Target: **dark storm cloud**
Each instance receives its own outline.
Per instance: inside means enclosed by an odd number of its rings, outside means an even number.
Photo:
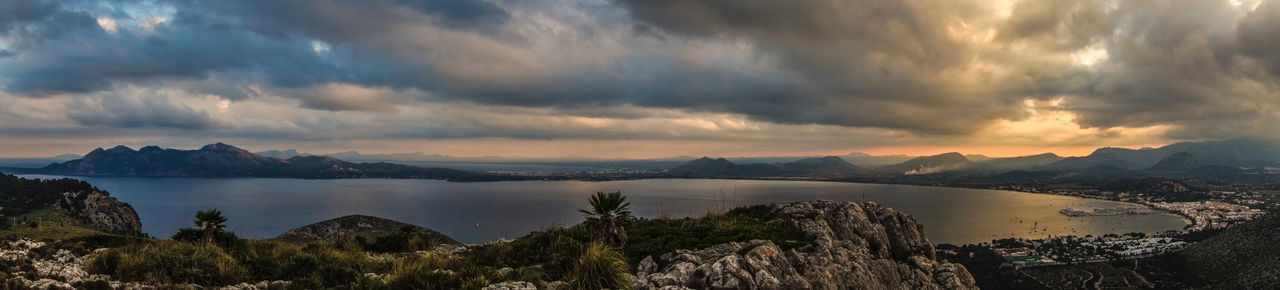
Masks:
[[[1238,38],[1239,38],[1241,50],[1247,55],[1257,58],[1270,68],[1270,72],[1273,77],[1280,78],[1280,1],[1268,1],[1263,3],[1254,11],[1248,14],[1240,23]]]
[[[1276,35],[1280,35],[1280,21],[1276,21],[1278,1],[1266,1],[1253,11],[1233,5],[1227,1],[1156,1],[1122,2],[1111,17],[1116,26],[1113,34],[1104,41],[1109,60],[1098,66],[1092,80],[1074,91],[1071,104],[1080,116],[1079,122],[1085,126],[1097,127],[1175,125],[1169,136],[1181,139],[1236,137],[1242,135],[1271,135],[1276,133],[1274,123],[1279,120],[1280,98],[1275,70]]]
[[[314,43],[305,38],[282,38],[250,29],[247,22],[234,15],[206,14],[201,6],[177,6],[174,15],[149,30],[122,27],[116,31],[106,31],[87,13],[54,4],[39,3],[43,17],[15,18],[4,32],[15,39],[10,59],[0,71],[6,77],[5,90],[19,95],[38,96],[65,93],[86,93],[111,89],[116,83],[132,83],[161,80],[205,79],[214,74],[224,73],[239,81],[254,81],[243,76],[255,76],[273,85],[295,87],[339,81],[356,81],[379,82],[398,72],[407,75],[420,71],[413,69],[402,70],[403,64],[374,55],[355,56],[337,47],[321,56],[314,48]],[[229,83],[228,87],[240,86],[244,83]],[[227,89],[207,88],[218,93]],[[140,23],[148,19],[131,19]]]
[[[5,87],[9,92],[21,95],[36,96],[64,93],[85,93],[110,89],[114,82],[144,81],[158,79],[185,79],[206,77],[211,73],[227,71],[248,72],[260,71],[278,83],[310,83],[327,81],[335,78],[333,65],[314,57],[310,44],[276,41],[254,34],[222,27],[216,24],[184,21],[170,25],[158,25],[151,31],[120,30],[115,32],[105,31],[92,17],[80,12],[59,11],[50,15],[72,15],[59,18],[55,16],[43,21],[29,23],[21,28],[10,29],[9,34],[18,39],[14,55],[0,71],[7,80]]]
[[[1006,41],[1024,41],[1033,45],[1040,45],[1056,50],[1074,50],[1084,48],[1108,37],[1114,30],[1114,22],[1104,2],[1095,0],[1061,0],[1057,1],[1017,1],[1012,9],[1010,18],[999,26],[998,39]]]
[[[962,136],[981,131],[996,121],[1029,118],[1024,101],[1066,98],[1065,108],[1077,114],[1079,125],[1099,128],[1171,125],[1180,139],[1221,133],[1212,128],[1232,127],[1228,134],[1265,131],[1268,121],[1279,120],[1276,79],[1280,72],[1280,1],[1268,1],[1252,11],[1221,1],[1015,1],[1006,17],[996,15],[994,1],[933,0],[693,1],[561,1],[401,0],[345,1],[340,0],[109,2],[12,0],[0,3],[0,80],[8,94],[25,97],[99,98],[67,114],[82,124],[130,127],[216,128],[209,113],[183,106],[176,98],[153,104],[134,98],[100,98],[131,86],[181,90],[191,95],[210,94],[237,101],[283,97],[314,111],[349,111],[379,115],[403,107],[436,103],[553,110],[605,118],[642,119],[654,109],[675,109],[683,114],[728,113],[774,123],[889,128],[924,135]],[[545,134],[478,126],[430,129],[450,133],[390,132],[386,135],[457,136],[475,137],[604,136],[605,132]],[[104,110],[116,101],[124,113],[139,108],[155,108],[160,116],[131,118]],[[1071,60],[1090,49],[1104,55],[1088,66]],[[608,110],[633,106],[646,110]]]
[[[1015,108],[1022,98],[1009,93],[1019,89],[1000,80],[962,80],[952,73],[970,69],[977,64],[973,45],[950,36],[948,30],[953,21],[974,15],[974,9],[959,1],[717,1],[623,1],[640,21],[673,33],[694,37],[746,38],[758,44],[763,50],[779,57],[786,68],[813,82],[808,89],[766,93],[760,104],[782,101],[799,106],[789,110],[776,107],[747,108],[736,111],[765,119],[793,123],[814,123],[895,128],[934,133],[968,133],[997,118],[1017,117],[1019,113]],[[747,104],[758,103],[746,97]]]

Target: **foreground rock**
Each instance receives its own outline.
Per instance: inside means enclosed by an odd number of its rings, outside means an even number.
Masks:
[[[912,217],[873,203],[854,203],[819,201],[775,205],[775,209],[782,213],[786,219],[815,240],[811,245],[785,251],[768,241],[733,242],[698,250],[680,250],[657,257],[648,257],[637,265],[637,289],[976,289],[975,280],[963,266],[939,261],[935,255],[934,247],[923,234],[923,227]]]
[[[4,273],[0,273],[0,284],[6,289],[83,289],[87,288],[134,289],[212,289],[235,290],[268,289],[285,289],[290,282],[282,281],[264,281],[252,284],[246,283],[221,287],[212,287],[189,284],[173,285],[156,285],[117,281],[106,275],[88,273],[84,268],[86,261],[90,260],[92,254],[86,253],[79,254],[67,249],[59,249],[43,242],[37,242],[25,239],[0,242],[0,264],[8,268]]]
[[[348,235],[379,236],[392,234],[404,231],[407,229],[423,233],[442,244],[453,245],[461,245],[457,241],[445,235],[430,229],[415,225],[400,222],[388,219],[363,215],[349,215],[300,227],[281,234],[278,239],[301,242],[310,242],[326,240]]]

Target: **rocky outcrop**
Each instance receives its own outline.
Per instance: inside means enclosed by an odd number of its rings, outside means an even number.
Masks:
[[[637,265],[637,289],[976,289],[975,280],[962,265],[939,261],[935,255],[934,247],[924,235],[922,226],[912,217],[874,203],[856,203],[817,201],[774,205],[774,209],[781,213],[785,219],[814,239],[812,245],[786,250],[768,241],[733,242],[697,250],[680,250],[657,257],[647,257]]]
[[[120,289],[139,290],[162,289],[199,289],[244,290],[288,289],[290,282],[284,281],[263,281],[256,283],[247,283],[218,287],[184,284],[173,285],[163,284],[148,284],[113,280],[107,275],[88,273],[84,268],[86,262],[92,259],[92,253],[85,253],[82,248],[79,253],[42,242],[37,242],[25,239],[0,242],[0,264],[9,267],[7,273],[0,273],[0,285],[17,289]]]
[[[104,232],[123,235],[136,236],[142,235],[141,222],[137,214],[129,204],[121,202],[105,193],[97,191],[89,192],[69,192],[63,193],[62,199],[58,201],[57,206],[84,225],[91,228]]]
[[[520,281],[514,282],[503,282],[489,285],[481,289],[484,290],[536,290],[538,289],[533,283]]]
[[[363,215],[349,215],[300,227],[281,234],[278,239],[303,242],[309,242],[333,239],[341,236],[352,235],[379,236],[397,233],[407,230],[416,231],[422,233],[443,245],[461,245],[457,241],[443,234],[427,228],[383,218]]]
[[[128,204],[111,197],[105,192],[84,181],[72,179],[32,179],[0,174],[0,197],[0,208],[4,208],[5,214],[18,217],[33,211],[49,209],[65,214],[65,218],[59,217],[57,222],[73,222],[77,225],[108,233],[133,236],[142,235],[141,222],[135,210]]]

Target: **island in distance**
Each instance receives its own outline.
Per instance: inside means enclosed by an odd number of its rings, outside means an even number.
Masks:
[[[231,145],[216,143],[192,150],[163,149],[156,146],[147,146],[137,150],[122,146],[106,149],[98,148],[78,159],[48,165],[36,171],[40,173],[94,176],[192,177],[277,177],[300,178],[412,178],[435,179],[465,179],[475,173],[443,168],[426,168],[382,162],[372,163],[352,163],[325,156],[296,156],[286,159],[261,156]]]
[[[595,166],[566,172],[518,172],[456,169],[407,165],[410,161],[376,159],[369,162],[351,162],[324,155],[299,154],[295,151],[265,151],[270,157],[222,143],[210,144],[194,150],[163,149],[154,145],[135,150],[124,146],[96,149],[80,158],[51,164],[42,168],[0,168],[12,172],[97,176],[206,177],[273,177],[329,179],[340,178],[409,178],[463,181],[524,180],[562,180],[567,179],[600,180],[651,178],[802,178],[822,180],[955,185],[993,183],[1065,182],[1072,181],[1100,185],[1108,181],[1157,177],[1204,183],[1265,183],[1275,181],[1277,176],[1270,171],[1280,165],[1280,142],[1267,139],[1232,139],[1232,140],[1178,143],[1151,149],[1101,148],[1084,157],[1061,157],[1050,153],[1015,157],[991,158],[953,153],[916,157],[898,163],[860,166],[838,156],[757,158],[735,161],[725,158],[702,157],[689,161],[581,161],[572,164]],[[506,164],[555,165],[563,163],[538,161],[506,161]],[[455,162],[450,164],[475,164],[495,161]],[[360,154],[337,154],[360,159]]]

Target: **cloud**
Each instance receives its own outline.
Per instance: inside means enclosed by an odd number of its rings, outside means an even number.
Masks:
[[[172,103],[170,97],[154,92],[134,90],[121,94],[110,93],[98,95],[91,98],[82,98],[68,104],[67,117],[85,126],[102,127],[137,128],[147,127],[196,130],[218,129],[228,127],[223,122],[212,117],[210,113],[190,107],[186,105]]]
[[[525,139],[752,141],[774,139],[819,144],[808,148],[897,144],[979,144],[983,142],[1082,144],[1153,143],[1157,137],[1178,140],[1275,134],[1280,115],[1280,30],[1280,1],[926,0],[702,1],[447,0],[301,1],[55,1],[17,0],[0,2],[0,92],[15,106],[44,106],[71,133],[83,125],[124,135],[176,136],[172,128],[202,130],[213,137],[291,140]],[[0,111],[10,133],[41,127],[50,120],[10,109]]]
[[[370,87],[341,83],[330,83],[308,87],[290,90],[282,93],[288,97],[301,100],[304,107],[321,110],[338,111],[354,110],[359,111],[387,111],[393,109],[397,105],[405,104],[413,93],[407,92],[400,92],[385,88]]]
[[[1018,76],[982,57],[984,38],[975,35],[986,31],[967,31],[972,27],[983,27],[988,20],[980,13],[990,9],[981,2],[963,1],[869,1],[807,1],[800,3],[759,1],[623,1],[639,21],[678,35],[702,38],[742,38],[755,43],[763,53],[780,60],[780,65],[812,83],[803,89],[775,92],[761,102],[773,103],[781,101],[797,105],[798,110],[740,111],[769,120],[793,123],[811,123],[903,129],[925,133],[961,134],[974,132],[997,118],[1022,118],[1018,105],[1026,97],[1016,93],[1027,90],[1022,84],[1009,80]]]
[[[1111,15],[1115,28],[1113,34],[1098,41],[1106,50],[1107,61],[1091,67],[1089,78],[1068,92],[1067,100],[1082,126],[1103,128],[1118,127],[1172,126],[1168,136],[1178,139],[1199,139],[1273,135],[1277,132],[1272,124],[1280,118],[1280,93],[1275,74],[1267,71],[1272,56],[1265,49],[1273,37],[1261,36],[1280,34],[1280,27],[1260,20],[1276,13],[1277,1],[1267,1],[1251,11],[1249,6],[1236,6],[1224,1],[1122,2]]]

